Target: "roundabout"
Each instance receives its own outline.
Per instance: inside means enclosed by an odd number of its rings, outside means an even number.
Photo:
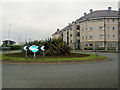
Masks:
[[[98,62],[109,61],[110,59],[104,56],[100,55],[91,54],[79,53],[71,53],[71,55],[67,55],[55,56],[46,56],[46,58],[42,58],[42,56],[38,55],[36,55],[36,59],[33,59],[33,55],[28,55],[28,57],[27,55],[28,59],[25,59],[25,55],[20,53],[11,53],[9,54],[3,54],[2,57],[2,63],[6,63],[10,64],[14,63],[13,64],[17,63],[15,64],[53,64],[51,63],[56,64],[64,64],[79,63],[91,63]]]
[[[75,63],[69,64],[2,64],[2,69],[3,71],[2,75],[3,82],[2,80],[3,88],[118,88],[118,54],[116,53],[99,53],[99,55],[103,55],[107,57],[112,59],[112,60],[108,62],[90,63],[84,63],[86,64],[81,63],[73,64]],[[96,54],[93,52],[85,52],[83,53],[92,54]]]

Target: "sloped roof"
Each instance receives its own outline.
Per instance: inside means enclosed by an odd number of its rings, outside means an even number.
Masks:
[[[86,16],[83,16],[76,20],[77,21],[81,21],[87,19],[94,18],[107,17],[118,17],[118,11],[112,10],[96,10],[98,11],[94,11],[90,13],[85,15]],[[63,31],[64,29],[64,31],[68,29],[69,27],[69,25],[67,26],[61,30],[55,32],[53,35],[57,34]]]
[[[59,31],[56,31],[52,36],[56,34],[60,33],[60,29]]]
[[[112,10],[108,11],[110,10],[97,10],[99,11],[95,11],[85,15],[85,16],[80,17],[82,18],[77,19],[77,21],[80,20],[88,19],[93,18],[106,17],[118,17],[118,11]]]
[[[67,26],[61,30],[55,32],[52,36],[56,34],[58,34],[62,32],[63,31],[67,30],[69,27],[70,26]]]

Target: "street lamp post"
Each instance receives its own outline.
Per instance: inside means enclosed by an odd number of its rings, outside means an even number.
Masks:
[[[27,33],[28,28],[30,29],[30,25],[29,27],[27,27],[26,28],[26,46],[27,44],[27,39],[28,31]],[[26,60],[27,58],[27,54],[28,50],[27,52],[28,48],[26,51]]]
[[[26,44],[28,40],[27,41],[28,37],[28,28],[30,30],[31,27],[29,26],[30,27],[26,27]]]
[[[11,24],[9,24],[9,28],[8,35],[8,45],[11,45],[10,44],[10,34]],[[8,54],[9,52],[9,46],[8,47]]]

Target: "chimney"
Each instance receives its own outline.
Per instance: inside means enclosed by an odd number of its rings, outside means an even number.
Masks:
[[[90,9],[90,13],[94,12],[93,11],[93,9]]]
[[[111,11],[111,7],[108,7],[108,11]]]
[[[74,22],[75,21],[72,21],[72,25]]]
[[[75,25],[77,23],[75,20]]]
[[[56,30],[59,31],[59,29]]]
[[[86,13],[84,13],[84,16],[86,16]]]

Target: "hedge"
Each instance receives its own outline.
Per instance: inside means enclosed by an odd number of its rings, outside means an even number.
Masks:
[[[6,44],[2,45],[2,50],[7,50],[7,49],[3,47],[8,47],[6,48],[10,47],[9,51],[10,50],[18,50],[22,49],[22,45],[9,45]]]

